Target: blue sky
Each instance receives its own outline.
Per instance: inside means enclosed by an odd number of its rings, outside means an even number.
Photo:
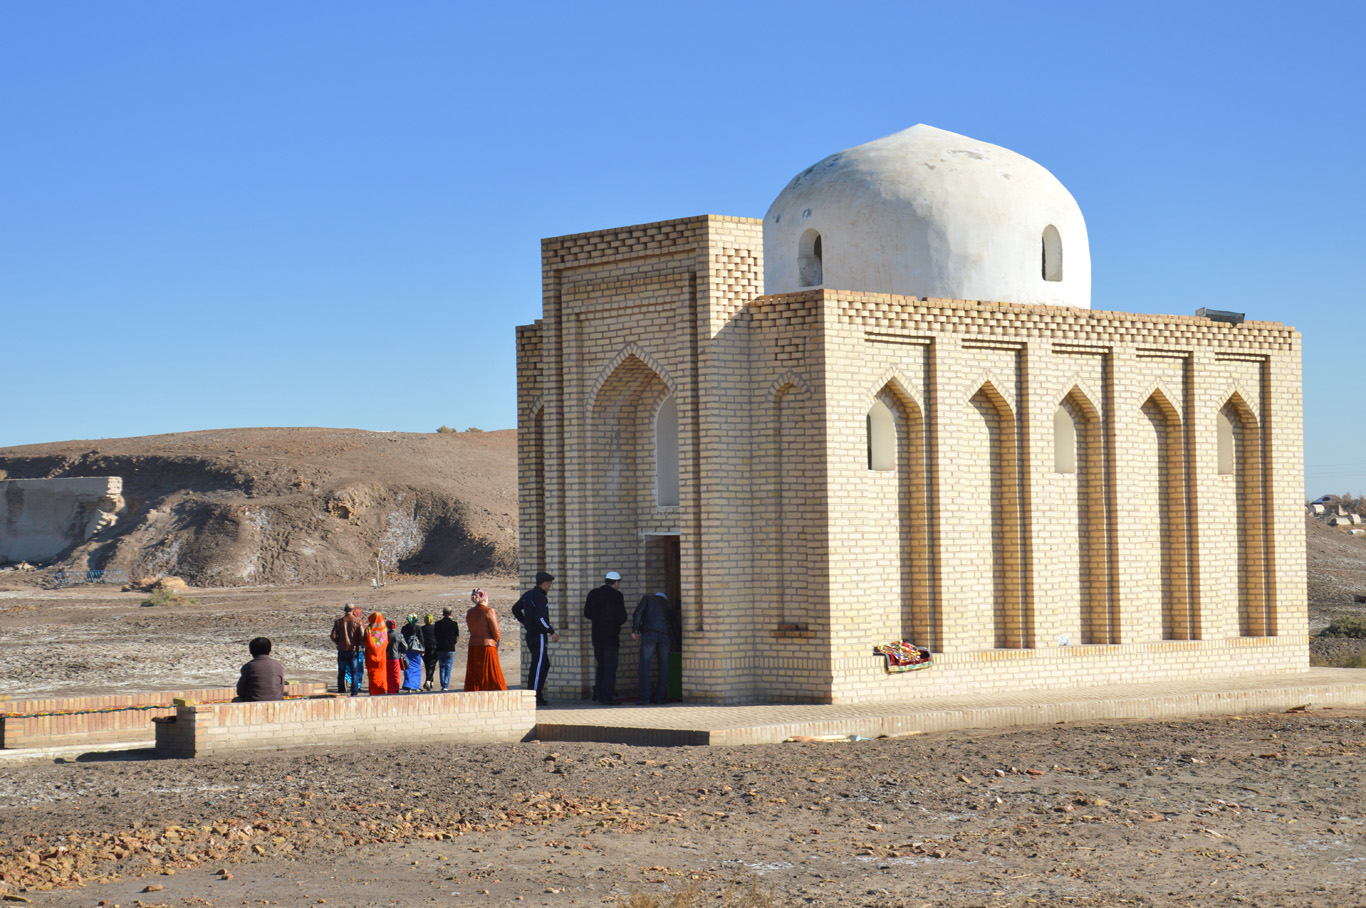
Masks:
[[[1366,331],[1363,136],[1365,4],[1153,3],[986,3],[562,4],[328,3],[10,3],[0,6],[0,387],[0,446],[237,426],[314,425],[429,432],[439,426],[503,428],[515,425],[513,327],[538,317],[540,237],[706,213],[759,217],[793,174],[828,154],[924,122],[1010,148],[1044,164],[1074,193],[1089,223],[1095,308],[1185,314],[1205,305],[1296,325],[1304,334],[1307,491],[1366,492],[1366,415],[1357,360]]]

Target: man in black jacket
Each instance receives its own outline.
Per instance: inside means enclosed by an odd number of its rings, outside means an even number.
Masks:
[[[623,595],[619,590],[621,575],[615,571],[609,571],[602,586],[594,589],[588,594],[584,609],[584,616],[591,624],[591,637],[596,663],[596,671],[593,699],[604,705],[615,704],[615,690],[620,640],[620,628],[627,620]]]
[[[448,690],[453,664],[456,645],[459,638],[459,625],[452,617],[452,608],[445,606],[442,610],[443,617],[435,623],[436,651],[439,670],[440,690],[444,692]]]
[[[665,705],[667,699],[669,660],[671,651],[669,601],[663,592],[658,592],[651,596],[643,596],[634,610],[632,638],[640,640],[639,674],[640,702],[643,706],[649,704]],[[652,662],[658,665],[658,681],[651,689],[650,678]]]
[[[545,706],[549,703],[544,696],[544,687],[550,664],[548,653],[548,642],[558,642],[558,634],[550,623],[548,605],[548,592],[555,578],[544,570],[536,573],[536,585],[526,591],[513,609],[514,616],[523,626],[525,630],[528,660],[528,686],[535,690],[537,706]]]

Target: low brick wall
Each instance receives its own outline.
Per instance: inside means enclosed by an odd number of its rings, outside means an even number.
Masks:
[[[321,745],[386,744],[405,742],[431,742],[472,744],[517,742],[534,737],[536,721],[534,690],[469,693],[425,693],[372,697],[345,697],[275,702],[177,705],[175,717],[156,722],[156,749],[159,756],[190,758],[243,750]]]
[[[63,715],[0,718],[0,749],[59,746],[118,741],[152,740],[154,736],[152,718],[175,715],[174,700],[178,698],[207,702],[231,700],[236,694],[235,688],[212,688],[185,691],[19,700],[0,702],[0,712],[18,714],[59,713]],[[286,684],[286,694],[290,696],[310,696],[326,692],[324,683]],[[107,709],[123,710],[114,712],[86,712]],[[154,707],[145,709],[130,709],[130,707]]]

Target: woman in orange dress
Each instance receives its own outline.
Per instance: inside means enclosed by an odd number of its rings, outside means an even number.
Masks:
[[[389,693],[386,677],[386,658],[389,640],[384,617],[381,613],[376,612],[369,615],[364,646],[365,662],[368,678],[368,693],[373,696]]]
[[[481,589],[474,589],[471,594],[473,605],[466,613],[466,621],[469,632],[467,666],[464,688],[465,692],[484,691],[506,691],[507,687],[502,671],[497,649],[501,636],[496,612],[489,606],[487,594]]]

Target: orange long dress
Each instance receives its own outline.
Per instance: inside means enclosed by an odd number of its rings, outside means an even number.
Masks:
[[[498,644],[501,638],[496,612],[486,604],[480,604],[467,611],[466,620],[469,631],[469,643],[464,690],[468,692],[479,691],[503,691],[507,690],[498,654]]]
[[[369,616],[364,647],[365,653],[365,662],[369,685],[368,691],[370,695],[379,695],[389,693],[386,677],[386,658],[388,643],[388,633],[383,615],[377,612]]]

